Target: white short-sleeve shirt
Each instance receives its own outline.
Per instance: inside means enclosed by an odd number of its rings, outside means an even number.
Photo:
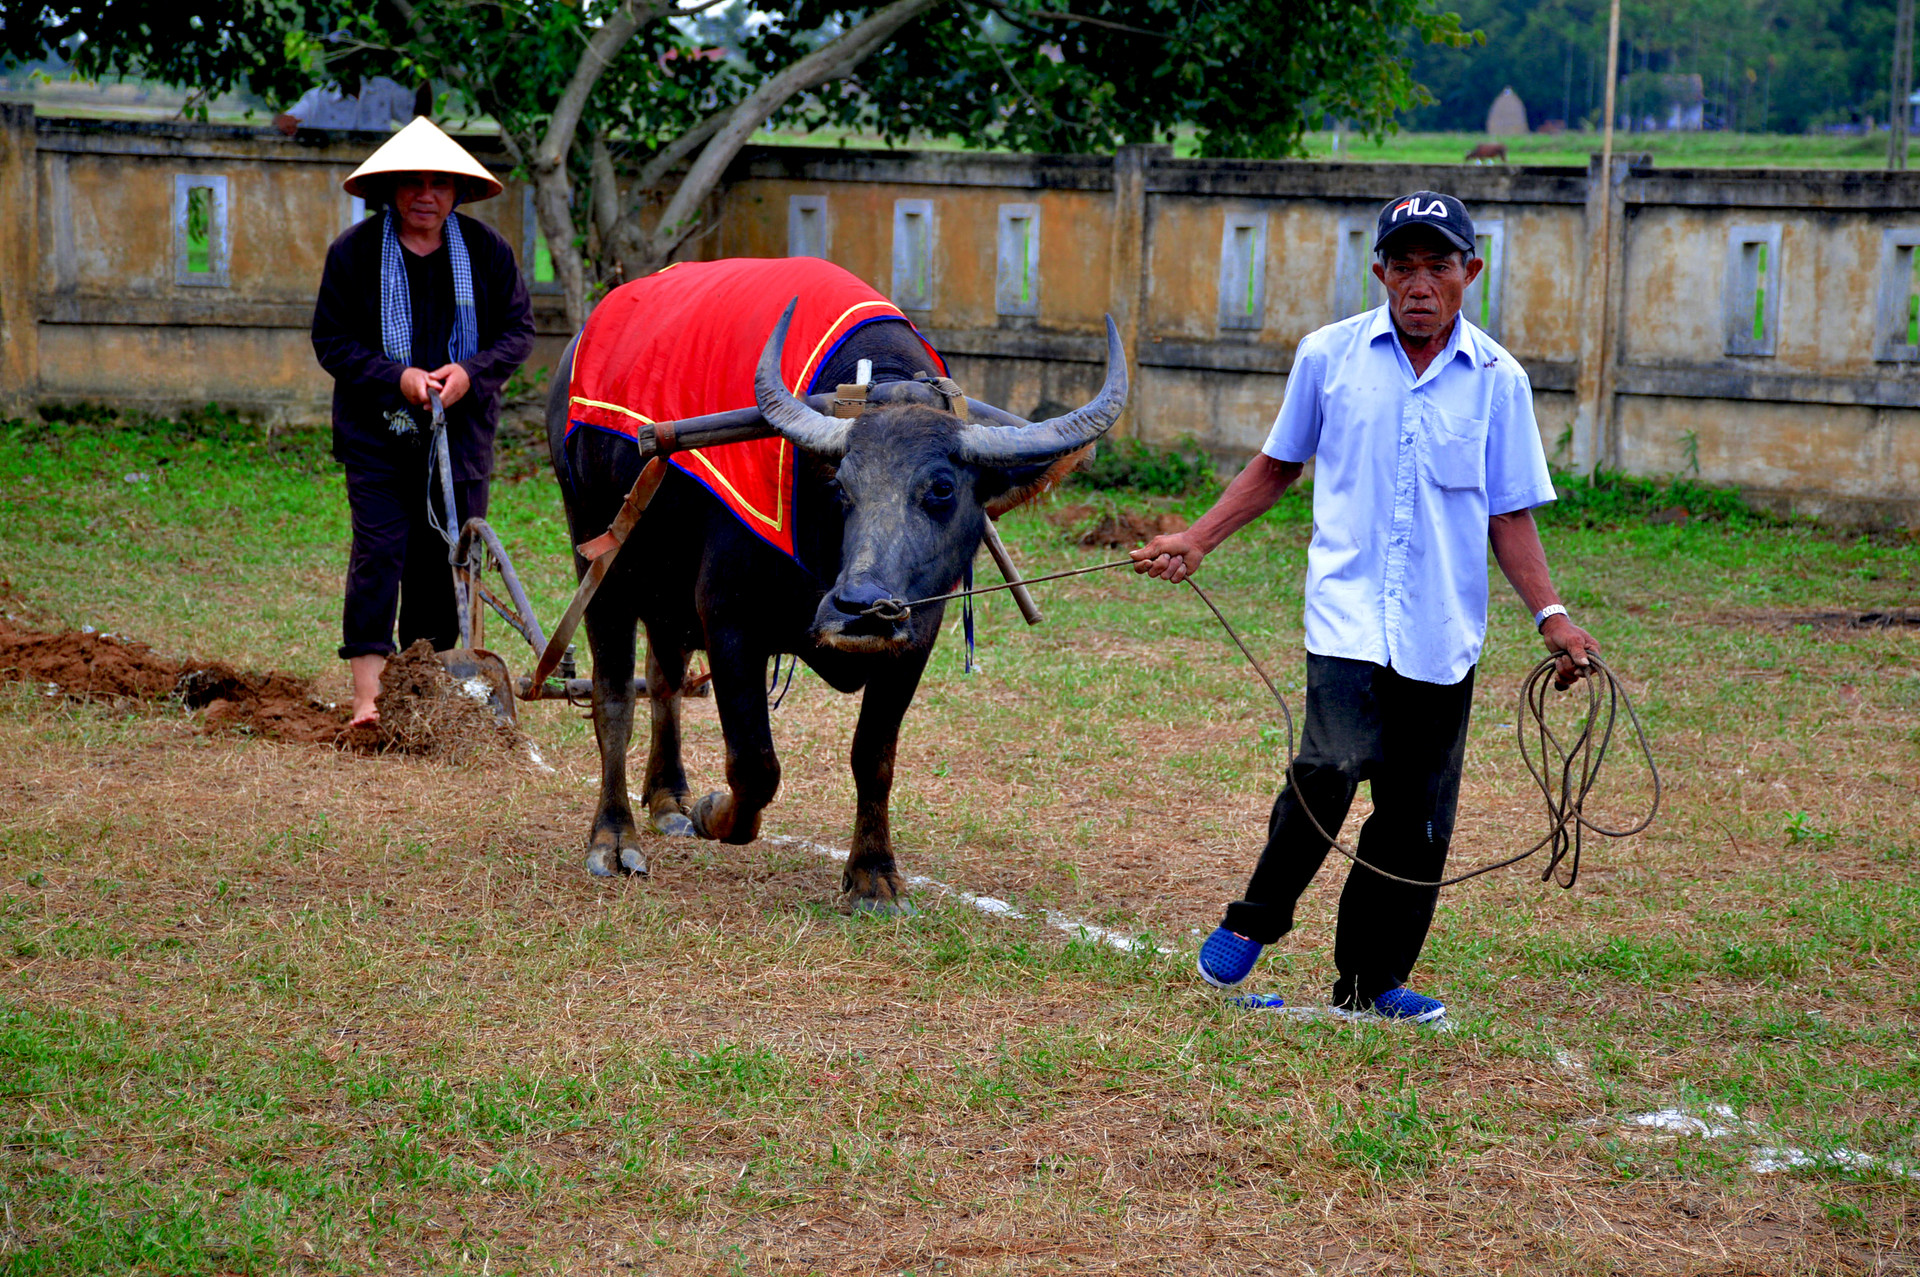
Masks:
[[[1483,647],[1488,603],[1488,518],[1550,502],[1555,498],[1524,369],[1497,343],[1461,315],[1444,351],[1416,378],[1384,306],[1314,331],[1299,344],[1281,408],[1262,451],[1285,463],[1315,460],[1312,535],[1305,592],[1306,647],[1311,653],[1370,661],[1420,681],[1449,685],[1467,676]]]
[[[387,77],[361,79],[358,94],[349,98],[338,88],[318,88],[311,90],[285,111],[307,128],[333,130],[391,131],[393,121],[407,122],[414,118],[415,91]]]

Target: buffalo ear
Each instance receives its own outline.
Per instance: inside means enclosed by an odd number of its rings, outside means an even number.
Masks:
[[[982,473],[981,489],[987,514],[996,519],[1056,487],[1091,454],[1094,444],[1090,444],[1044,465],[1023,467],[1007,470],[989,470]]]

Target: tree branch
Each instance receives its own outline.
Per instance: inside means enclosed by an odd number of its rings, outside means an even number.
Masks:
[[[534,154],[533,163],[536,170],[563,168],[582,114],[597,82],[624,46],[642,26],[660,17],[670,8],[671,0],[650,0],[642,6],[628,0],[593,34],[549,118],[548,127]]]
[[[637,210],[647,191],[658,185],[673,168],[710,139],[728,119],[735,108],[731,106],[711,115],[661,148],[641,167],[632,187],[633,194],[629,204],[630,211]]]
[[[489,110],[489,100],[493,96],[485,85],[476,83],[476,78],[463,64],[449,61],[443,67],[450,79],[459,82],[474,105],[484,111]],[[434,43],[423,20],[409,0],[387,0],[412,31],[415,37],[424,44]],[[526,148],[497,110],[492,111],[500,125],[500,139],[517,166],[526,164]]]
[[[1082,23],[1126,33],[1162,40],[1171,38],[1167,33],[1157,32],[1093,16],[1064,12],[1037,11],[1019,16],[1023,18],[1064,23]],[[989,6],[1017,25],[1023,25],[1010,11],[1004,0],[987,0]]]
[[[699,156],[669,202],[649,240],[650,255],[662,260],[692,233],[695,211],[705,202],[736,155],[760,126],[793,96],[845,75],[906,25],[941,0],[896,0],[869,18],[780,72],[736,106]]]

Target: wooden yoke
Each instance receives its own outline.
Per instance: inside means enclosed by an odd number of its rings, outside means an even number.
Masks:
[[[589,603],[610,571],[622,546],[663,482],[667,467],[662,455],[655,455],[646,463],[606,533],[576,547],[576,552],[591,562],[573,598],[542,653],[532,674],[519,680],[517,695],[522,699],[538,699],[543,684],[559,665]]]

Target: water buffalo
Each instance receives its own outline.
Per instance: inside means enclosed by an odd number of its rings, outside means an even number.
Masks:
[[[985,520],[1038,490],[1112,425],[1125,404],[1128,369],[1110,320],[1105,384],[1089,405],[1035,424],[966,398],[966,418],[942,409],[953,401],[929,387],[929,350],[903,317],[861,324],[824,357],[810,386],[852,384],[862,361],[872,361],[870,404],[854,418],[826,415],[832,397],[798,398],[781,379],[791,305],[764,342],[752,380],[760,432],[785,437],[793,446],[793,554],[783,553],[752,532],[712,492],[679,470],[669,470],[584,617],[593,663],[593,719],[601,755],[601,790],[588,841],[586,868],[599,876],[648,872],[629,795],[625,763],[633,721],[636,625],[644,625],[648,644],[645,684],[653,719],[643,797],[653,830],[742,844],[753,840],[781,777],[769,724],[767,670],[775,654],[796,655],[838,692],[865,690],[850,753],[858,803],[843,884],[855,907],[891,911],[905,906],[905,889],[892,854],[888,808],[898,731],[941,627],[944,604],[905,604],[951,590],[982,543]],[[576,546],[607,529],[643,464],[635,441],[599,430],[569,429],[570,390],[582,337],[576,336],[557,367],[547,420],[551,453]],[[726,789],[691,802],[681,755],[680,709],[689,653],[705,650],[726,748]],[[682,436],[694,434],[699,421],[682,420]],[[714,417],[736,422],[749,409]]]

